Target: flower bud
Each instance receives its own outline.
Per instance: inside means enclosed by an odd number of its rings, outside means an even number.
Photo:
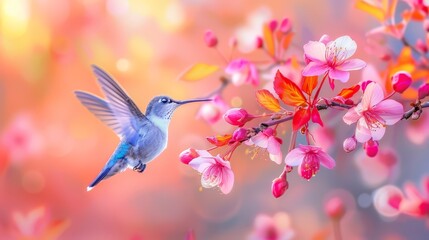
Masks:
[[[247,136],[247,130],[244,128],[239,128],[237,129],[233,132],[232,139],[233,142],[240,142],[246,140]]]
[[[221,117],[221,113],[219,108],[213,103],[206,103],[202,105],[198,113],[198,117],[200,117],[210,124],[216,123]]]
[[[326,45],[326,44],[330,42],[331,40],[329,36],[330,35],[325,34],[323,35],[322,36],[319,40],[319,42],[321,42]]]
[[[263,47],[263,41],[262,37],[258,36],[257,35],[255,42],[255,47],[258,49]]]
[[[371,139],[364,143],[364,148],[366,152],[367,156],[371,157],[375,157],[377,155],[378,151],[378,142]]]
[[[391,80],[392,82],[393,88],[395,92],[402,93],[411,85],[412,81],[411,75],[408,72],[404,71],[398,71],[393,75]]]
[[[340,220],[344,215],[346,211],[346,209],[344,203],[342,199],[338,197],[334,197],[330,199],[325,203],[325,212],[331,219],[336,220]]]
[[[189,162],[198,157],[199,157],[199,155],[196,150],[192,148],[189,148],[180,153],[179,158],[181,162],[185,164],[189,164]]]
[[[285,18],[281,21],[280,25],[279,30],[284,33],[286,33],[290,31],[292,27],[291,21],[287,18]]]
[[[278,25],[278,22],[276,20],[272,20],[268,23],[269,29],[270,27],[271,32],[274,32],[276,29]]]
[[[346,139],[345,139],[343,143],[343,147],[344,151],[348,153],[354,151],[356,147],[357,143],[357,141],[355,137],[350,137]]]
[[[429,95],[429,84],[427,83],[423,83],[418,89],[418,98],[421,99],[422,99]]]
[[[272,188],[271,186],[272,193],[275,198],[278,198],[282,196],[288,188],[288,183],[285,177],[281,177],[274,179],[272,183]]]
[[[252,118],[245,109],[239,108],[231,108],[233,109],[229,109],[224,115],[224,117],[225,121],[232,125],[237,126],[242,126],[248,121],[252,119]]]
[[[207,30],[204,35],[204,40],[207,46],[210,47],[216,47],[218,42],[218,40],[216,36],[213,32],[212,30]]]
[[[403,197],[401,193],[394,193],[388,196],[388,204],[392,207],[399,210],[400,204],[402,201]]]

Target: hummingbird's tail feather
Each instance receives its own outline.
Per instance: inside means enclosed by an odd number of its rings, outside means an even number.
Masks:
[[[125,142],[121,142],[106,164],[101,172],[87,188],[87,191],[89,191],[96,186],[99,182],[127,169],[128,165],[128,160],[127,162],[126,156],[131,147],[130,143]]]

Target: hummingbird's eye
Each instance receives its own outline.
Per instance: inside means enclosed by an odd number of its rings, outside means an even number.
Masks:
[[[160,101],[163,103],[168,103],[172,101],[170,100],[168,100],[170,99],[163,97],[165,98],[161,98]]]

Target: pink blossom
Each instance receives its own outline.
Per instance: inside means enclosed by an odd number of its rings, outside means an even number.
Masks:
[[[275,137],[276,131],[272,128],[268,128],[266,129],[255,136],[251,138],[251,141],[257,146],[261,148],[266,148],[269,154],[270,159],[278,164],[281,164],[282,159],[282,155],[281,148],[282,141],[279,137]]]
[[[236,59],[231,61],[228,65],[225,70],[226,73],[231,75],[231,80],[234,85],[239,86],[245,83],[251,84],[255,86],[258,86],[259,82],[259,78],[258,71],[256,67],[256,65],[245,59]]]
[[[328,71],[330,79],[336,79],[347,83],[350,73],[347,71],[363,69],[367,65],[363,60],[357,59],[349,59],[355,52],[357,48],[356,43],[348,36],[342,36],[333,41],[329,42],[325,45],[323,42],[317,41],[311,41],[304,46],[305,57],[310,61],[301,74],[307,76],[317,76],[323,74]]]
[[[331,218],[335,220],[337,220],[341,219],[344,215],[346,211],[346,208],[343,200],[339,197],[332,197],[326,202],[324,207],[325,209],[325,213]]]
[[[285,163],[290,166],[298,166],[298,171],[301,176],[306,179],[310,179],[316,174],[320,167],[320,164],[329,169],[335,168],[335,160],[321,149],[320,147],[308,145],[301,145],[288,153],[285,159]]]
[[[202,105],[197,114],[197,118],[201,118],[210,124],[213,124],[217,122],[221,119],[223,114],[225,113],[228,108],[228,106],[220,96],[215,96],[211,102],[205,103]]]
[[[223,159],[218,155],[213,157],[208,151],[204,150],[198,150],[199,157],[195,158],[189,162],[190,166],[202,174],[201,179],[201,183],[204,188],[210,188],[218,186],[224,194],[228,194],[232,189],[234,182],[234,174],[230,166],[230,162]]]
[[[400,194],[391,195],[388,200],[389,204],[393,207],[397,209],[401,212],[405,214],[417,217],[425,217],[429,216],[429,177],[425,177],[422,182],[422,191],[419,191],[416,186],[412,183],[406,183],[404,186],[404,194],[398,193]]]
[[[403,107],[399,102],[391,99],[384,99],[384,94],[380,85],[373,82],[371,82],[366,88],[361,101],[357,106],[352,108],[344,115],[343,120],[346,124],[351,124],[357,122],[355,134],[357,141],[362,143],[366,142],[372,138],[374,140],[379,140],[384,136],[386,125],[393,125],[401,119],[404,112]]]
[[[293,230],[290,226],[290,219],[287,214],[282,212],[277,212],[273,217],[263,214],[258,215],[255,219],[254,226],[253,230],[248,239],[249,240],[288,240],[293,238],[295,234]]]
[[[36,156],[42,152],[43,148],[43,139],[40,133],[38,132],[33,120],[30,115],[26,114],[22,114],[15,117],[15,118],[6,130],[1,134],[0,139],[0,145],[8,150],[9,159],[13,161],[20,161],[29,157]]]

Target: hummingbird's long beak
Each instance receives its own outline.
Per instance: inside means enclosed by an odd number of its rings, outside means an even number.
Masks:
[[[214,99],[208,98],[203,98],[199,99],[192,99],[179,101],[175,100],[176,103],[181,105],[194,102],[212,101]]]

